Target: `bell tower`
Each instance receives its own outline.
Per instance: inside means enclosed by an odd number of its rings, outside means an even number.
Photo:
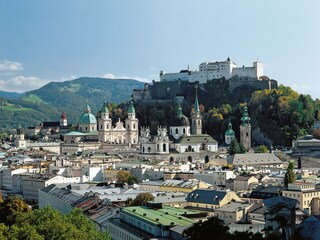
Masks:
[[[126,131],[127,129],[127,134],[128,138],[127,139],[128,143],[133,144],[137,144],[138,142],[138,120],[135,116],[135,109],[133,105],[133,104],[132,100],[129,105],[128,112],[128,117],[125,121]]]
[[[247,150],[251,148],[251,131],[250,118],[248,113],[248,109],[246,105],[245,105],[243,110],[243,114],[241,118],[240,133],[240,142],[244,147]]]
[[[196,89],[196,93],[194,107],[192,115],[192,122],[191,133],[195,135],[203,134],[202,133],[202,118],[199,106],[197,91],[197,86]]]

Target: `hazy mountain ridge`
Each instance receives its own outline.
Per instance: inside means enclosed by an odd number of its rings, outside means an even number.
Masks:
[[[24,95],[24,93],[11,92],[1,91],[0,89],[0,98],[11,99],[16,99]]]

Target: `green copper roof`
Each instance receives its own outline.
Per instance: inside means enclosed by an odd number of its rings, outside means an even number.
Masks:
[[[133,105],[133,103],[131,100],[130,103],[128,110],[128,113],[135,113],[135,109]]]
[[[196,94],[194,106],[194,111],[195,113],[199,113],[200,112],[198,100],[197,89],[196,90]]]
[[[82,124],[95,124],[97,123],[96,118],[92,113],[91,115],[91,110],[89,105],[87,105],[84,111],[84,114],[81,115],[79,119],[79,123]]]
[[[180,105],[177,105],[176,112],[176,117],[182,118],[181,117],[183,116],[182,111],[182,109]]]
[[[109,111],[108,106],[106,101],[105,101],[100,111],[100,113],[108,113]]]
[[[241,118],[241,121],[243,126],[247,126],[250,125],[250,118],[248,113],[248,109],[246,105],[244,107],[243,114]]]
[[[235,133],[232,128],[232,124],[229,120],[228,127],[229,128],[225,131],[225,135],[230,136],[235,136]]]
[[[93,114],[89,113],[84,113],[84,114],[80,116],[79,121],[79,123],[84,124],[97,124],[96,118]]]

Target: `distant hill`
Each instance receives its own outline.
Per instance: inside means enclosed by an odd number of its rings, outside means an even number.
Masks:
[[[76,122],[87,104],[89,104],[94,115],[100,109],[104,101],[119,103],[125,101],[129,101],[133,89],[143,87],[144,83],[131,79],[112,79],[84,77],[73,80],[62,82],[51,82],[40,88],[26,93],[17,99],[2,98],[0,101],[0,128],[16,127],[19,123],[24,127],[38,124],[43,121],[58,121],[62,111],[66,112],[70,122]]]
[[[0,89],[0,98],[11,99],[16,99],[22,96],[24,94],[22,93],[13,92],[9,92],[1,91]]]

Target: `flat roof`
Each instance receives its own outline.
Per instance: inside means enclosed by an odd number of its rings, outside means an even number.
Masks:
[[[195,214],[198,212],[184,209],[175,208],[167,206],[163,206],[162,208],[158,209],[152,209],[145,206],[138,206],[134,207],[126,207],[120,210],[123,212],[134,216],[141,219],[154,225],[160,224],[164,226],[189,226],[197,222],[193,220],[186,217],[181,216],[187,214]]]

